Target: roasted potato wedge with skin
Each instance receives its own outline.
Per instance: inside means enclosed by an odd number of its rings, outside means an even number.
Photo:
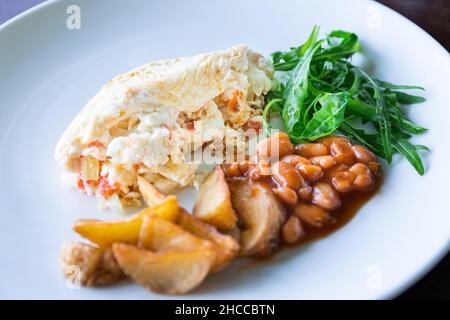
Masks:
[[[181,190],[183,187],[178,183],[172,180],[171,180],[164,178],[160,178],[153,183],[153,186],[163,194],[165,195],[169,195]]]
[[[165,195],[164,195],[160,192],[149,182],[144,178],[140,176],[137,179],[139,190],[144,200],[149,207],[151,207],[160,203],[164,201]]]
[[[215,259],[215,254],[214,250],[208,249],[204,249],[188,251],[169,251],[161,253],[156,253],[130,245],[125,244],[115,243],[112,248],[115,257],[119,265],[126,275],[130,277],[135,282],[155,292],[166,294],[182,294],[191,290],[200,284],[207,276]]]
[[[201,238],[212,241],[216,245],[218,253],[217,252],[216,260],[211,271],[216,272],[222,269],[229,264],[239,251],[239,244],[232,236],[220,233],[217,229],[194,216],[189,213],[181,207],[178,215],[177,224],[184,229]]]
[[[176,221],[178,215],[179,207],[178,201],[177,197],[173,195],[169,195],[164,198],[161,202],[151,207],[144,209],[140,214],[142,218],[147,215],[150,214],[158,216],[170,221]]]
[[[214,170],[206,179],[202,184],[199,189],[193,211],[194,215],[203,221],[212,225],[221,230],[231,230],[236,227],[237,218],[231,203],[229,187],[226,182],[224,172],[220,166],[216,166]]]
[[[125,278],[125,276],[119,267],[114,257],[110,248],[106,249],[97,248],[84,243],[72,241],[65,241],[62,246],[59,259],[61,268],[66,278],[73,282],[85,286],[106,286],[117,282]]]
[[[76,222],[73,229],[82,236],[101,247],[104,248],[111,246],[113,243],[118,242],[136,244],[138,240],[140,231],[144,217],[148,215],[155,215],[174,222],[177,218],[179,207],[177,199],[175,196],[168,196],[160,203],[150,208],[145,209],[136,215],[130,218],[122,220],[108,222],[90,219],[81,219]]]
[[[80,220],[76,221],[73,229],[83,237],[98,245],[100,248],[106,248],[112,245],[112,243],[116,242],[137,243],[139,233],[142,223],[142,219],[140,215],[124,220],[109,222],[98,220],[94,221],[90,220],[91,221]]]
[[[180,227],[174,223],[157,216],[145,216],[143,224],[140,233],[138,246],[145,249],[157,252],[168,251],[189,251],[204,248],[214,248],[212,241],[206,240],[196,236]]]
[[[274,195],[270,189],[261,183],[249,180],[245,178],[233,178],[228,180],[231,193],[231,199],[237,214],[243,225],[240,241],[241,250],[240,254],[245,256],[260,257],[264,257],[273,254],[279,245],[280,239],[280,231],[283,224],[286,219],[286,213],[284,207]]]

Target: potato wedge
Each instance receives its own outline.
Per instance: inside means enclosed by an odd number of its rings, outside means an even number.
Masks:
[[[163,218],[170,221],[176,221],[178,215],[179,207],[178,201],[177,197],[173,195],[168,195],[170,196],[165,196],[163,200],[157,204],[151,207],[144,209],[140,214],[141,218],[149,214],[155,215]]]
[[[220,230],[230,230],[236,227],[237,218],[231,203],[229,187],[226,182],[224,172],[220,166],[216,166],[215,170],[207,177],[200,187],[196,199],[193,211],[194,215],[203,221],[208,223]]]
[[[137,244],[138,239],[144,216],[155,215],[174,222],[177,218],[179,207],[177,199],[175,196],[169,196],[164,199],[164,201],[150,208],[145,209],[131,218],[115,221],[109,221],[109,222],[91,219],[81,219],[76,221],[74,227],[75,231],[85,238],[96,244],[100,247],[105,248],[110,246],[115,242],[120,242],[124,243]]]
[[[160,192],[149,182],[144,178],[140,176],[139,175],[137,179],[139,190],[144,200],[149,207],[155,206],[156,205],[164,201],[165,195],[164,195]]]
[[[111,246],[113,242],[137,243],[139,233],[142,223],[142,219],[139,213],[138,215],[129,219],[109,222],[105,221],[88,219],[88,221],[81,219],[76,221],[73,229],[83,237],[98,245],[99,247],[104,248]]]
[[[228,180],[231,193],[231,199],[237,214],[243,225],[240,241],[240,254],[245,256],[264,257],[273,254],[278,247],[280,240],[280,230],[286,218],[286,213],[284,207],[269,189],[261,183],[249,180],[245,178],[233,178]]]
[[[161,176],[161,177],[153,182],[153,186],[159,191],[163,194],[166,195],[174,194],[176,192],[180,191],[183,187],[182,185],[172,180],[165,178]]]
[[[206,240],[194,235],[172,222],[157,216],[146,216],[140,231],[138,246],[145,249],[157,252],[170,251],[188,251],[205,248],[214,248],[214,245],[212,241]]]
[[[229,264],[239,251],[239,244],[232,236],[220,233],[217,229],[194,216],[189,213],[184,209],[180,208],[177,221],[177,224],[186,230],[199,237],[213,242],[217,247],[218,253],[214,264],[211,271],[216,272],[222,269]]]
[[[180,294],[188,292],[200,284],[207,276],[215,259],[215,252],[210,249],[206,249],[187,251],[169,251],[162,253],[156,253],[127,244],[115,243],[112,248],[115,257],[119,265],[126,275],[132,279],[137,283],[155,292],[166,294]]]
[[[125,278],[125,276],[117,264],[110,248],[106,249],[97,248],[84,243],[72,241],[65,241],[61,248],[59,260],[61,268],[66,278],[73,282],[85,286],[106,286],[117,282]]]

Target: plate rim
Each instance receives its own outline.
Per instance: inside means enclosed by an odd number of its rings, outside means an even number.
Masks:
[[[391,299],[395,298],[406,291],[428,274],[450,251],[450,232],[447,236],[447,242],[442,244],[435,252],[432,259],[421,265],[417,268],[415,274],[405,281],[392,285],[391,288],[387,289],[380,293],[373,295],[373,298],[378,300]],[[363,0],[367,3],[378,7],[392,15],[398,20],[403,20],[404,23],[408,24],[419,32],[426,35],[427,38],[433,42],[433,46],[439,49],[441,53],[450,57],[450,52],[437,40],[425,30],[411,20],[400,13],[382,3],[372,0]],[[66,1],[64,0],[45,0],[45,1],[34,6],[22,12],[0,24],[0,33],[4,32],[9,28],[13,27],[19,21],[57,4]]]

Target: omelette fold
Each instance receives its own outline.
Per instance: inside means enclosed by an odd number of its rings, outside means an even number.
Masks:
[[[137,184],[137,177],[142,176],[165,194],[172,193],[186,186],[198,185],[206,172],[199,169],[203,161],[193,161],[193,156],[210,146],[214,153],[224,155],[221,161],[227,160],[227,154],[222,150],[244,148],[247,138],[245,129],[253,129],[258,133],[262,126],[261,114],[264,103],[264,96],[271,89],[273,69],[269,61],[243,44],[226,50],[186,57],[152,62],[142,65],[131,71],[117,76],[106,84],[84,107],[70,124],[56,145],[55,156],[58,163],[65,169],[64,180],[88,194],[97,196],[101,209],[140,205],[140,196]]]

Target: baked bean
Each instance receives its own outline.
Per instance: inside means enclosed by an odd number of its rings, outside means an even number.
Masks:
[[[312,192],[313,190],[311,186],[303,186],[305,187],[301,187],[298,191],[298,195],[301,201],[302,200],[308,202],[310,202],[312,198]]]
[[[263,178],[271,175],[271,167],[270,162],[264,159],[260,159],[257,164],[251,164],[249,165],[248,174],[251,179],[255,180],[259,180]]]
[[[272,166],[272,171],[273,177],[279,185],[289,187],[295,190],[297,190],[304,185],[304,180],[300,173],[295,169],[295,167],[290,164],[278,161]]]
[[[354,182],[355,188],[355,189],[365,191],[371,190],[373,188],[374,184],[374,180],[372,176],[373,175],[369,175],[361,174],[356,177]]]
[[[294,244],[300,242],[305,236],[305,224],[318,228],[322,227],[333,219],[333,211],[339,209],[342,203],[340,196],[355,190],[368,191],[375,186],[375,176],[381,175],[381,166],[376,157],[371,151],[360,145],[353,145],[349,139],[339,136],[331,136],[323,138],[313,143],[307,143],[293,146],[286,134],[278,133],[257,144],[257,153],[238,164],[230,165],[224,165],[224,170],[227,176],[231,177],[244,175],[254,180],[260,180],[265,184],[269,185],[273,193],[291,214],[281,229],[281,239],[288,244]],[[279,155],[279,162],[275,157]]]
[[[291,164],[295,166],[295,165],[300,164],[310,164],[310,161],[307,159],[301,156],[297,155],[286,155],[280,160],[283,162]]]
[[[336,162],[332,156],[328,155],[324,156],[319,156],[313,157],[309,160],[312,164],[317,165],[323,168],[324,169],[328,169],[334,166]]]
[[[287,134],[282,132],[278,132],[264,140],[260,141],[257,145],[256,150],[258,155],[270,157],[282,157],[286,155],[291,154],[293,149],[293,146]]]
[[[289,205],[295,205],[297,202],[298,198],[296,192],[292,189],[288,187],[280,186],[281,187],[273,188],[272,190],[276,196],[277,196],[285,203]]]
[[[355,175],[366,174],[371,174],[369,169],[365,164],[361,163],[357,163],[355,164],[349,168],[349,171],[355,174]]]
[[[338,193],[328,184],[324,182],[319,182],[314,185],[313,190],[312,203],[323,208],[327,210],[334,210],[340,207],[341,203]]]
[[[247,161],[241,161],[243,162],[239,163],[239,171],[240,171],[242,175],[245,175],[249,169],[249,162]]]
[[[374,162],[370,162],[366,165],[370,168],[369,169],[374,176],[379,176],[381,173],[381,166],[379,162],[373,161]]]
[[[271,163],[268,161],[264,159],[261,159],[257,164],[257,166],[261,175],[264,176],[269,176],[272,174],[271,167]]]
[[[257,166],[252,166],[249,168],[248,175],[252,180],[260,180],[262,178],[261,175],[261,174]]]
[[[343,164],[347,165],[351,165],[355,163],[355,156],[351,145],[350,142],[346,141],[336,141],[331,144],[330,149],[331,154],[336,161]]]
[[[342,164],[336,164],[335,166],[327,170],[326,169],[326,174],[329,179],[327,180],[331,181],[334,176],[336,176],[339,172],[348,171],[348,166],[346,166]]]
[[[241,173],[239,169],[239,165],[237,163],[234,163],[230,164],[226,164],[222,166],[223,169],[226,176],[229,177],[234,177],[241,176]]]
[[[302,221],[312,226],[317,227],[322,227],[330,220],[330,216],[328,212],[322,208],[312,204],[299,203],[294,207],[293,214],[296,216]]]
[[[358,162],[361,162],[366,164],[376,161],[376,158],[374,154],[370,151],[364,147],[360,145],[356,145],[352,146],[355,157]]]
[[[293,215],[288,218],[288,219],[282,228],[282,237],[284,242],[288,244],[295,244],[299,242],[305,235],[305,233],[299,218]]]
[[[354,173],[347,171],[341,171],[343,172],[338,172],[332,179],[332,183],[336,190],[340,192],[345,193],[352,191],[354,187],[355,175]]]
[[[295,167],[299,170],[303,177],[307,178],[310,181],[316,181],[322,177],[323,173],[322,169],[320,166],[312,165],[306,165],[300,164]]]
[[[354,182],[355,189],[360,190],[369,190],[373,187],[374,183],[374,179],[370,170],[365,164],[361,163],[357,163],[350,168],[349,171],[356,175]]]
[[[317,156],[321,156],[328,155],[328,150],[326,146],[321,143],[307,143],[303,144],[295,145],[294,149],[294,153],[301,156],[308,158],[314,157]]]
[[[340,142],[345,143],[345,142],[349,143],[350,142],[347,138],[340,136],[330,136],[319,139],[318,142],[324,144],[329,150],[330,148],[332,143],[336,142]]]

